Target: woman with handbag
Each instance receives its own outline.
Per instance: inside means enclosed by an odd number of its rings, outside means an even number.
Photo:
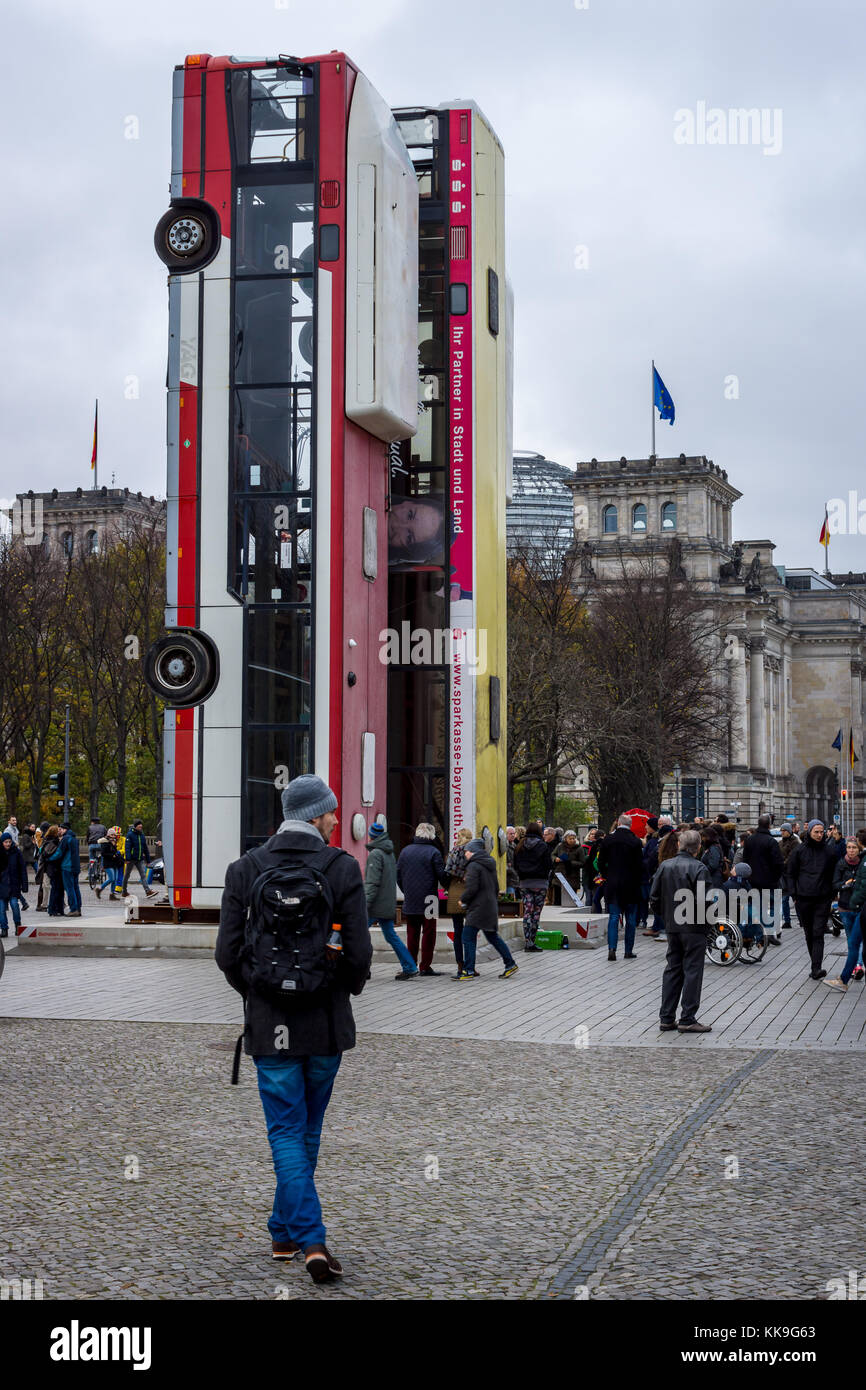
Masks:
[[[453,945],[458,972],[451,978],[458,980],[463,972],[464,962],[462,940],[465,912],[459,906],[466,875],[467,863],[464,852],[465,847],[473,838],[473,832],[465,826],[456,831],[452,848],[446,859],[445,869],[448,885],[445,914],[451,919],[453,931]]]

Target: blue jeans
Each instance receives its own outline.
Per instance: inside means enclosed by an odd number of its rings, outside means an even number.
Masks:
[[[78,883],[78,876],[73,869],[62,868],[62,875],[63,886],[70,911],[81,911],[82,901]]]
[[[397,933],[394,919],[378,919],[370,918],[369,923],[370,927],[378,923],[382,933],[383,937],[396,953],[402,969],[405,973],[414,974],[418,973],[418,965]]]
[[[105,871],[106,886],[109,886],[109,896],[113,897],[119,892],[121,884],[121,874],[119,868],[112,866],[106,866]]]
[[[783,925],[791,926],[790,917],[790,896],[786,894],[783,894],[782,899],[782,917]]]
[[[9,899],[0,896],[0,930],[4,931],[8,931],[7,904],[11,905],[13,921],[16,928],[21,926],[21,918],[19,902],[16,896]]]
[[[863,942],[862,931],[861,914],[859,910],[855,911],[843,910],[839,914],[845,928],[848,945],[848,955],[840,975],[843,983],[847,984],[858,962]]]
[[[272,1240],[277,1242],[294,1241],[303,1248],[324,1243],[326,1233],[314,1180],[324,1117],[342,1057],[315,1055],[304,1057],[254,1056],[259,1091],[266,1120],[276,1178],[274,1204],[268,1227]]]
[[[468,926],[464,924],[462,932],[463,964],[463,970],[468,973],[472,973],[475,969],[477,938],[480,928]],[[502,958],[506,968],[510,968],[515,963],[507,945],[497,930],[482,929],[487,940],[495,949]]]
[[[625,954],[633,952],[637,924],[638,908],[638,903],[630,904],[621,909],[615,902],[608,902],[609,917],[608,926],[608,946],[610,951],[616,951],[618,942],[618,932],[619,918],[621,914],[625,917]]]

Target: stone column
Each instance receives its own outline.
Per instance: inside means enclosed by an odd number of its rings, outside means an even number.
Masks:
[[[749,746],[747,708],[746,647],[746,633],[733,633],[737,640],[737,645],[730,660],[731,666],[730,678],[731,682],[731,767],[736,770],[745,771],[749,765]]]
[[[764,657],[765,639],[761,636],[751,636],[750,641],[750,764],[753,774],[766,775],[766,748],[765,693]]]

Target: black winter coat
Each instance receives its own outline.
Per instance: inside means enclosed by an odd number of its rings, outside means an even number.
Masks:
[[[28,889],[28,880],[26,867],[22,853],[14,844],[8,851],[7,863],[0,870],[0,896],[6,899],[21,898]]]
[[[831,900],[833,879],[837,857],[824,840],[817,843],[810,836],[794,850],[787,862],[787,874],[791,894],[796,898],[814,898]]]
[[[536,835],[525,836],[520,848],[515,852],[514,866],[521,884],[537,880],[539,887],[548,883],[552,865],[552,846]]]
[[[360,995],[369,976],[372,952],[363,882],[358,862],[344,851],[324,871],[334,894],[334,921],[340,923],[343,952],[338,985],[327,992],[284,1008],[247,988],[247,968],[243,959],[244,929],[253,881],[265,870],[300,858],[314,862],[326,846],[308,833],[289,831],[275,834],[256,853],[260,867],[246,854],[228,867],[222,900],[215,959],[230,984],[245,998],[244,1050],[250,1055],[334,1055],[354,1047],[356,1035],[349,995]],[[289,1047],[277,1048],[277,1028],[288,1026]]]
[[[607,904],[615,903],[622,908],[639,902],[641,897],[641,886],[643,870],[642,846],[637,836],[627,827],[621,826],[604,839],[599,856],[599,870],[605,880],[604,894]]]
[[[658,918],[663,921],[666,933],[697,933],[706,934],[707,927],[696,920],[701,914],[697,911],[691,914],[695,920],[691,922],[679,922],[677,909],[680,904],[676,894],[685,890],[695,894],[698,881],[707,883],[707,893],[712,891],[709,872],[706,865],[686,851],[681,851],[658,866],[650,891],[649,905]]]
[[[444,878],[444,863],[441,852],[431,840],[415,837],[411,843],[402,850],[397,861],[396,880],[404,895],[401,911],[403,915],[423,915],[427,907],[427,899],[431,897],[438,899],[438,889]],[[434,916],[438,915],[438,908]]]
[[[785,861],[778,841],[769,831],[757,829],[749,837],[742,857],[752,870],[749,884],[750,888],[774,890],[779,886],[785,867]]]
[[[467,862],[466,874],[461,899],[465,907],[465,926],[494,932],[498,927],[498,880],[496,864],[490,854],[478,851]]]
[[[836,862],[832,889],[834,898],[838,901],[840,910],[849,910],[849,903],[854,884],[845,885],[848,880],[854,880],[863,861],[863,855],[857,864],[850,865],[844,857]]]

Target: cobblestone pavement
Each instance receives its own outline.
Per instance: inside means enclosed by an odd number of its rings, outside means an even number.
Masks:
[[[857,1054],[745,1048],[669,1054],[647,1047],[578,1048],[529,1043],[367,1034],[345,1058],[326,1123],[318,1177],[332,1245],[348,1269],[343,1283],[316,1289],[300,1267],[272,1264],[265,1225],[272,1191],[269,1152],[251,1063],[245,1059],[239,1088],[228,1085],[235,1028],[223,1025],[0,1019],[4,1102],[0,1124],[0,1278],[43,1278],[45,1298],[568,1299],[815,1298],[832,1278],[862,1264],[862,1060]]]

